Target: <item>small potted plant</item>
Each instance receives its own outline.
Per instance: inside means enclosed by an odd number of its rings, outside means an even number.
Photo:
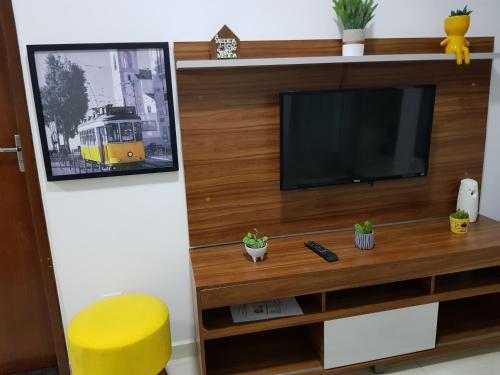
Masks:
[[[465,37],[470,25],[470,14],[473,12],[466,6],[462,9],[452,10],[450,16],[447,17],[445,21],[445,31],[448,37],[441,42],[441,46],[446,46],[445,51],[448,54],[455,54],[457,63],[458,65],[462,65],[464,58],[466,64],[470,64],[470,51],[469,53],[470,42]]]
[[[469,214],[465,211],[460,209],[450,215],[450,222],[451,230],[453,233],[460,234],[466,234],[468,231],[470,223]]]
[[[359,224],[354,225],[355,233],[355,243],[356,247],[362,250],[370,250],[374,248],[375,244],[375,232],[372,225],[370,221],[365,221],[363,226]]]
[[[378,5],[372,0],[333,0],[333,8],[343,28],[343,46],[342,50],[343,56],[360,56],[364,55],[365,32],[366,25],[374,18],[374,12]]]
[[[243,239],[243,244],[244,242],[246,252],[251,256],[254,262],[257,262],[257,258],[263,260],[267,250],[268,237],[264,236],[260,237],[259,236],[258,230],[254,228],[252,232],[247,233],[247,234]]]

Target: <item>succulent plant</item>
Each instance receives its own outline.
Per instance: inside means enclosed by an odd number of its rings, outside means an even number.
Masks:
[[[460,209],[450,215],[452,216],[450,217],[461,220],[468,219],[469,219],[469,214],[465,211]]]
[[[363,226],[359,224],[356,224],[354,227],[356,233],[363,234],[369,234],[373,233],[373,227],[371,222],[369,221],[365,221]]]
[[[372,0],[333,0],[333,8],[344,27],[344,29],[364,29],[367,25],[374,17],[374,12],[378,5]]]
[[[468,10],[468,6],[466,6],[462,9],[452,10],[450,15],[451,17],[456,16],[470,15],[472,12],[472,10]]]
[[[254,249],[258,249],[262,248],[266,246],[268,241],[268,237],[264,236],[260,237],[258,231],[255,227],[252,232],[247,233],[247,234],[243,239],[243,243],[250,248]]]

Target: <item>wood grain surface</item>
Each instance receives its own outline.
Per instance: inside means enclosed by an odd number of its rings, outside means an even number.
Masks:
[[[13,8],[10,0],[0,1],[0,77],[0,147],[13,147],[15,133],[21,136],[25,168],[24,174],[19,171],[16,155],[3,153],[0,157],[0,175],[2,179],[2,193],[0,197],[0,225],[2,237],[0,250],[0,374],[15,373],[41,368],[58,367],[58,375],[70,375],[61,314],[41,195],[29,117]]]
[[[240,374],[254,375],[296,373],[310,373],[305,370],[323,370],[319,355],[316,351],[316,345],[320,340],[310,338],[307,327],[293,327],[275,331],[269,331],[227,338],[222,340],[210,341],[206,343],[207,357],[207,374],[213,375]]]
[[[460,180],[466,176],[481,181],[488,108],[491,67],[491,61],[473,61],[471,65],[459,67],[450,61],[435,62],[408,62],[244,68],[178,71],[177,76],[191,246],[201,246],[240,240],[249,229],[256,227],[270,236],[275,236],[338,228],[346,228],[366,219],[381,223],[447,216],[454,207]],[[376,182],[373,187],[367,184],[340,186],[281,192],[280,187],[279,93],[287,91],[399,86],[437,84],[437,94],[428,177]],[[242,42],[241,57],[304,56],[338,54],[338,41]],[[366,46],[369,53],[437,52],[436,39],[410,39],[371,40]],[[208,43],[176,44],[176,59],[202,58],[209,53]],[[492,37],[473,40],[476,52],[492,52]]]
[[[435,350],[402,356],[326,371],[322,369],[322,322],[326,320],[440,301],[457,301],[458,306],[469,297],[479,298],[500,291],[497,273],[500,266],[500,223],[481,216],[466,237],[450,233],[447,216],[454,207],[460,180],[466,176],[481,180],[488,107],[491,61],[475,61],[469,66],[457,67],[453,62],[408,62],[187,70],[177,71],[177,75],[191,246],[198,247],[233,241],[239,243],[191,250],[202,374],[264,374],[291,371],[324,374],[346,373],[373,364],[387,363],[497,341],[498,337],[477,336],[499,331],[495,313],[482,325],[476,316],[469,326],[453,329],[443,323],[440,346]],[[436,84],[437,92],[429,175],[421,178],[379,182],[374,185],[355,185],[283,192],[279,191],[279,93],[285,91],[417,85]],[[287,57],[340,55],[341,41],[320,40],[316,41],[269,41],[241,43],[241,58]],[[241,324],[232,323],[228,305],[297,296],[305,315]],[[439,38],[368,40],[366,54],[440,53]],[[376,227],[377,241],[375,251],[365,252],[354,249],[352,224],[369,218],[378,224],[423,219],[419,222]],[[266,261],[253,263],[245,253],[240,241],[245,232],[256,226],[274,238],[270,242]],[[176,60],[209,59],[209,43],[175,43]],[[336,263],[327,263],[302,245],[307,240],[315,240],[336,252],[341,260]],[[494,38],[472,38],[473,52],[492,52]],[[293,350],[281,351],[285,341]],[[315,234],[299,234],[311,231],[327,231]],[[473,305],[463,302],[470,312]],[[466,342],[452,340],[463,336]]]
[[[498,311],[500,291],[500,223],[481,216],[466,236],[451,234],[448,219],[377,227],[377,244],[373,251],[361,251],[354,248],[352,230],[294,237],[274,240],[270,243],[268,257],[264,262],[253,263],[244,252],[241,244],[191,250],[191,256],[200,329],[198,335],[204,355],[201,360],[203,374],[268,374],[298,371],[321,374],[336,374],[347,373],[376,364],[386,364],[439,353],[498,342],[500,338],[500,317]],[[433,302],[442,303],[438,320],[438,345],[436,349],[352,365],[330,370],[321,369],[323,344],[322,323],[328,320],[418,305]],[[236,324],[230,318],[229,305],[289,296],[295,296],[305,315]],[[340,259],[338,263],[327,263],[303,246],[303,242],[313,239],[337,252]],[[285,341],[291,344],[292,351],[280,351]],[[224,360],[229,352],[231,360]],[[248,360],[257,357],[259,361]]]
[[[240,58],[298,57],[325,56],[332,56],[341,55],[343,42],[339,39],[327,39],[325,40],[300,40],[278,41],[274,40],[266,41],[241,41],[240,46]],[[444,38],[399,38],[377,39],[366,39],[365,54],[369,55],[380,54],[404,54],[427,53],[440,53],[444,50],[439,44]],[[210,42],[175,42],[175,60],[210,60]],[[473,37],[468,39],[471,43],[471,52],[492,52],[494,45],[494,37]]]
[[[496,293],[459,300],[451,301],[439,304],[439,312],[437,338],[437,343],[442,344],[455,342],[470,337],[486,335],[493,333],[500,334],[500,293]]]
[[[465,236],[450,233],[448,219],[423,223],[405,224],[376,228],[377,238],[375,251],[360,251],[353,246],[353,230],[313,235],[306,235],[270,241],[267,259],[263,262],[251,263],[241,244],[191,250],[191,259],[195,284],[200,297],[199,302],[201,309],[225,306],[240,303],[329,291],[426,277],[500,265],[500,223],[482,216],[471,228],[470,233]],[[314,240],[331,249],[339,256],[340,262],[328,263],[302,245],[308,240]]]

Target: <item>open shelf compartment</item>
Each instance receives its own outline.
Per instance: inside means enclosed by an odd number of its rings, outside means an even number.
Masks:
[[[436,276],[435,293],[445,293],[459,291],[466,289],[478,288],[492,286],[498,286],[500,289],[500,266],[492,267],[468,271]]]
[[[322,370],[321,354],[323,337],[323,324],[320,323],[248,334],[206,341],[205,346],[207,375],[243,374],[256,374],[309,373]]]
[[[286,319],[289,317],[282,317],[273,319],[240,323],[234,323],[231,315],[230,306],[205,310],[202,312],[203,320],[203,328],[207,331],[212,331],[225,329],[233,327],[240,327],[246,325],[258,324],[260,322],[264,322],[273,321],[281,319]],[[303,316],[322,312],[322,293],[314,293],[295,297],[304,315]]]
[[[429,296],[431,292],[431,277],[417,279],[363,287],[341,290],[326,293],[326,311],[337,311],[360,308],[364,306],[372,307],[378,305],[388,304],[392,302]]]
[[[438,319],[437,341],[437,345],[453,344],[458,342],[472,340],[484,337],[500,335],[500,293],[472,297],[440,303]]]

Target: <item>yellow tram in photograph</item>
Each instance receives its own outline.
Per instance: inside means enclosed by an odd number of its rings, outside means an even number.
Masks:
[[[134,107],[116,107],[108,106],[95,109],[94,115],[90,116],[78,126],[78,133],[80,141],[81,156],[83,160],[103,166],[111,168],[116,168],[146,161],[145,160],[145,149],[142,134],[142,121],[140,117],[136,115]]]

